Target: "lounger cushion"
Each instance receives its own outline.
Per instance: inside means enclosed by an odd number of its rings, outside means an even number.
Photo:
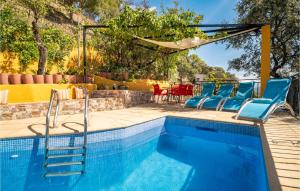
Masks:
[[[204,102],[204,103],[202,107],[204,108],[215,109],[216,109],[216,108],[223,97],[221,96],[213,96],[209,98]]]
[[[202,90],[201,96],[211,96],[214,90],[215,86],[215,84],[213,83],[205,83],[202,85],[202,87],[203,85]]]
[[[85,97],[84,94],[84,89],[83,88],[79,88],[75,87],[75,95],[76,99],[83,99]]]
[[[242,107],[240,106],[244,103],[245,99],[236,97],[231,98],[227,99],[227,100],[224,105],[223,108],[223,110],[236,111],[237,111]]]
[[[8,96],[8,90],[0,90],[0,104],[7,104]]]
[[[240,115],[240,117],[250,118],[264,120],[269,109],[272,105],[273,104],[258,102],[250,102],[252,103],[248,103],[241,112]]]
[[[59,100],[66,100],[70,99],[70,90],[68,89],[57,89],[59,90],[55,90],[57,91],[58,99]]]
[[[196,96],[192,98],[188,100],[187,100],[185,105],[188,107],[195,108],[197,107],[202,98],[204,98],[204,96]]]
[[[242,82],[244,83],[240,83],[238,89],[237,93],[235,97],[244,98],[244,99],[251,98],[253,93],[254,87],[254,83],[252,82]]]
[[[233,90],[233,85],[231,84],[222,84],[220,88],[217,93],[217,96],[228,97],[230,96]]]
[[[281,102],[285,101],[287,92],[288,92],[291,82],[291,80],[287,78],[288,79],[272,79],[268,80],[265,91],[264,92],[263,98],[266,98],[271,99],[277,102]]]

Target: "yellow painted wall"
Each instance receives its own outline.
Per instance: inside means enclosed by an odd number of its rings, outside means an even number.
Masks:
[[[140,79],[138,80],[134,80],[130,82],[125,82],[124,84],[126,87],[127,85],[129,90],[133,90],[148,91],[153,91],[153,84],[159,84],[161,88],[169,88],[170,86],[170,84],[166,81],[151,80],[147,79]]]
[[[19,84],[17,85],[0,85],[0,90],[8,90],[8,103],[14,103],[35,102],[40,102],[49,101],[51,92],[51,89],[70,89],[70,95],[72,95],[72,98],[75,98],[75,92],[74,88],[77,87],[86,87],[90,91],[96,89],[96,85],[94,84],[86,84],[88,85],[82,84]]]
[[[70,89],[70,95],[72,95],[72,98],[75,98],[75,92],[74,87],[87,87],[88,91],[96,90],[99,85],[101,84],[109,86],[110,90],[112,88],[113,84],[122,85],[128,86],[129,90],[144,91],[153,91],[153,86],[151,85],[158,83],[163,88],[168,88],[170,84],[166,81],[160,81],[144,79],[140,80],[136,80],[129,82],[120,82],[111,80],[101,77],[95,76],[95,84],[86,84],[88,85],[82,84],[29,84],[7,85],[0,85],[0,90],[9,90],[8,97],[8,103],[13,103],[36,102],[46,102],[50,100],[51,89]]]
[[[6,52],[0,52],[0,73],[20,73],[20,66],[18,57],[13,53],[5,51]],[[70,67],[77,67],[78,63],[78,50],[79,49],[75,48],[70,52],[70,54],[64,58],[64,70],[65,70]],[[95,49],[91,48],[87,48],[87,61],[93,60],[94,63],[102,63],[102,58]],[[38,64],[39,63],[36,62],[29,64],[28,68],[24,71],[22,73],[32,74],[36,74],[37,68],[38,68]],[[56,65],[53,65],[50,71],[51,74],[54,74],[60,72]],[[82,54],[83,50],[84,49],[80,48],[80,55],[81,63],[82,65],[83,59]]]
[[[102,85],[106,85],[111,89],[114,84],[119,85],[123,85],[127,86],[129,90],[144,91],[153,91],[153,84],[159,84],[161,88],[167,88],[171,85],[166,81],[153,80],[145,79],[141,79],[125,82],[121,82],[107,79],[103,77],[95,76],[94,81],[94,83],[98,86]]]

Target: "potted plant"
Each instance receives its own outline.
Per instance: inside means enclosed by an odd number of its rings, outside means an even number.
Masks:
[[[9,80],[10,84],[21,84],[21,74],[10,74],[9,76]]]
[[[84,76],[82,75],[76,75],[76,83],[83,83],[84,81]]]
[[[4,73],[0,73],[0,84],[9,84],[8,78],[8,74]]]
[[[35,74],[37,75],[33,75],[33,79],[35,84],[43,84],[44,82],[44,75],[39,75]]]
[[[46,71],[46,75],[44,75],[44,83],[47,84],[53,84],[53,75],[52,75],[47,72]]]
[[[76,78],[75,73],[76,75],[77,71],[75,68],[72,68],[68,69],[63,77],[67,82],[68,83],[75,84],[76,82]]]
[[[33,84],[33,78],[32,74],[22,74],[21,79],[22,83],[25,84]]]

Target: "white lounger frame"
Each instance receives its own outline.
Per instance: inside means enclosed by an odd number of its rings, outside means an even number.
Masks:
[[[198,111],[199,110],[202,109],[204,102],[210,98],[212,97],[207,97],[202,99],[201,100],[197,106]],[[223,106],[224,101],[228,98],[221,98],[221,99],[218,103],[216,107],[216,111],[220,110],[221,106]]]
[[[251,101],[247,101],[244,105],[243,104],[239,111],[235,117],[235,119],[244,119],[252,121],[257,122],[265,123],[269,118],[269,116],[277,110],[277,109],[282,108],[288,109],[290,113],[292,116],[296,116],[295,113],[292,108],[286,101],[283,103],[276,103],[271,106],[266,114],[264,119],[260,120],[260,119],[244,117],[240,117],[240,114],[245,107],[250,103],[251,103],[252,100],[249,100]]]

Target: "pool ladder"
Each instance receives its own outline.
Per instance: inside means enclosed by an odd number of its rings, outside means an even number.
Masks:
[[[84,120],[83,143],[83,145],[79,146],[49,147],[49,139],[50,139],[49,135],[50,117],[54,101],[55,95],[57,99],[55,112],[53,122],[53,127],[56,127],[57,123],[57,119],[59,108],[59,104],[60,100],[58,98],[58,93],[56,90],[52,90],[51,93],[50,101],[46,117],[46,121],[45,144],[45,158],[43,166],[45,170],[44,177],[70,176],[71,175],[80,175],[84,174],[85,170],[86,155],[87,149],[87,137],[88,115],[88,101],[89,97],[87,91],[85,91],[85,97]],[[61,172],[61,171],[56,172],[52,170],[49,171],[50,168],[57,167],[64,167],[69,166],[69,167],[74,166],[81,166],[81,170],[71,171],[73,170],[65,171]],[[76,158],[80,158],[80,161],[62,162],[49,162],[49,160],[56,160],[65,159],[67,158],[71,159]],[[68,154],[57,154],[53,154],[53,152],[68,152]]]

